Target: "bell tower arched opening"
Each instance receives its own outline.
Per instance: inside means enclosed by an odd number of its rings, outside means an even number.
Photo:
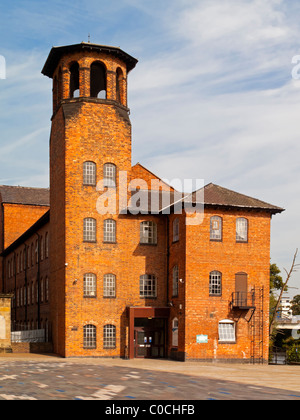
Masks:
[[[80,96],[79,85],[79,65],[76,61],[75,63],[71,64],[70,69],[70,98],[75,98]]]
[[[106,99],[107,95],[106,67],[100,62],[95,62],[91,64],[90,77],[90,96],[94,98]]]

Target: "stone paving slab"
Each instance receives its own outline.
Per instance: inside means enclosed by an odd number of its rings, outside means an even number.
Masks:
[[[7,355],[0,358],[0,400],[20,399],[33,400],[121,400],[125,401],[152,400],[160,401],[165,400],[294,400],[300,400],[300,370],[298,366],[284,366],[216,365],[193,362],[176,362],[164,360],[134,360],[130,361],[119,359],[65,359],[53,356],[31,355]]]

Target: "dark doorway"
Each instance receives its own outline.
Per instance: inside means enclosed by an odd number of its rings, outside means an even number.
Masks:
[[[135,318],[134,337],[134,352],[136,358],[165,358],[165,349],[166,333],[165,335],[166,320],[158,318]]]
[[[236,298],[238,302],[238,306],[242,306],[247,307],[247,301],[248,281],[248,277],[246,273],[240,272],[242,273],[237,273],[235,276],[235,286]]]

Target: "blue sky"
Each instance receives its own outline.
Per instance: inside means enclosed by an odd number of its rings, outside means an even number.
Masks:
[[[300,54],[300,4],[295,0],[153,0],[93,0],[69,1],[37,0],[5,2],[0,0],[0,55],[5,56],[7,65],[7,80],[0,80],[0,184],[48,187],[49,182],[48,167],[48,152],[51,111],[51,81],[40,74],[41,70],[52,46],[66,45],[88,40],[89,32],[93,43],[117,46],[139,59],[139,64],[129,77],[129,103],[133,128],[133,163],[140,162],[154,172],[170,181],[176,178],[200,178],[286,208],[286,212],[273,218],[271,259],[282,269],[289,266],[296,248],[300,246],[300,182],[300,146],[298,125],[300,110],[300,81],[292,78],[292,57]],[[300,287],[300,274],[295,274],[291,285]],[[291,290],[291,294],[300,293],[300,290]]]

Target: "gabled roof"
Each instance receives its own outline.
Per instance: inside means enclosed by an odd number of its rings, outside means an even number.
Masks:
[[[4,203],[17,204],[27,205],[46,206],[50,206],[50,188],[34,188],[15,186],[0,186],[0,202]]]
[[[199,204],[205,207],[220,207],[226,209],[232,209],[255,210],[265,211],[271,214],[282,213],[284,209],[265,202],[233,191],[211,183],[199,190],[192,193],[182,193],[172,190],[166,191],[156,191],[146,190],[132,191],[131,198],[128,209],[133,215],[136,210],[142,214],[168,214],[175,205],[181,207],[182,205],[186,206]]]
[[[210,183],[200,190],[198,192],[203,192],[204,200],[203,204],[206,206],[215,206],[234,207],[246,209],[250,209],[265,210],[270,212],[274,214],[283,212],[285,210],[283,208],[273,205],[252,197],[247,196],[214,184]],[[191,194],[187,197],[185,199],[186,202],[196,203],[197,201],[197,191]]]
[[[154,180],[159,181],[160,185],[160,189],[163,189],[162,188],[166,191],[174,191],[174,188],[168,184],[163,180],[138,162],[136,165],[132,166],[131,171],[131,180],[136,179],[140,179],[144,180],[148,183],[148,187],[150,190],[151,186],[151,181]]]

